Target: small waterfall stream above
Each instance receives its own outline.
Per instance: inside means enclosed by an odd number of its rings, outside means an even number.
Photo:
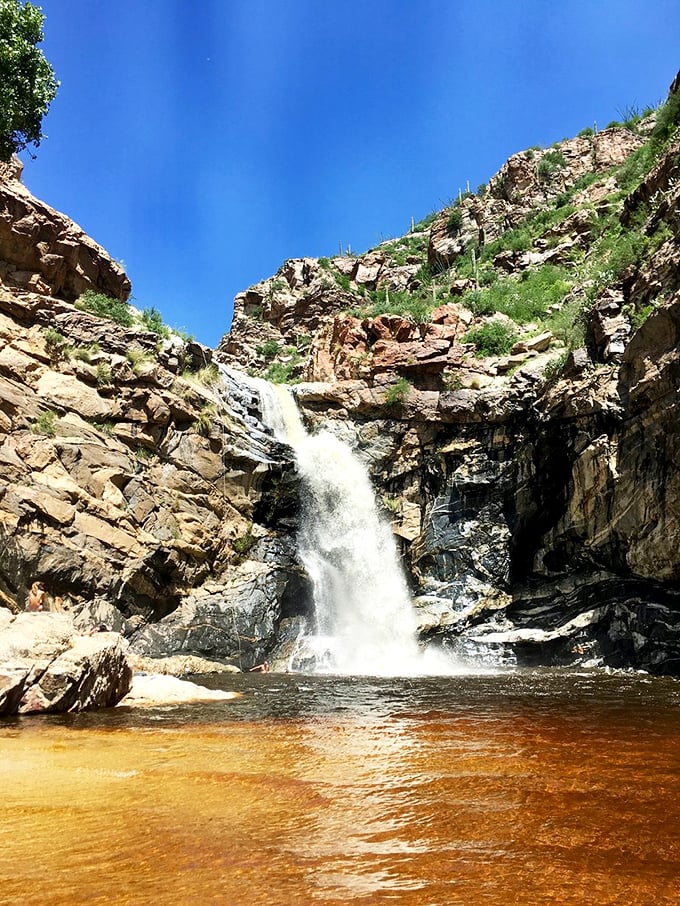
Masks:
[[[306,432],[296,405],[288,389],[260,380],[253,381],[260,396],[263,419],[279,440],[292,446],[305,491],[298,544],[300,556],[313,583],[316,623],[314,634],[300,641],[308,652],[313,651],[317,672],[383,675],[415,675],[459,672],[454,662],[440,651],[422,651],[417,643],[415,616],[390,527],[379,516],[368,472],[347,444],[327,430],[311,435]]]

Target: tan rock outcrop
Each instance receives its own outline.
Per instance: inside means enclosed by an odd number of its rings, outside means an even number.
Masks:
[[[127,660],[127,645],[118,634],[105,632],[92,635],[80,635],[75,632],[70,615],[51,613],[26,613],[0,622],[0,714],[76,711],[115,705],[131,688],[132,670]]]
[[[22,165],[16,160],[11,164],[0,167],[0,282],[12,288],[23,289],[39,294],[50,295],[73,301],[86,290],[91,289],[117,299],[126,300],[130,293],[130,283],[121,266],[67,217],[35,198],[20,182]]]
[[[50,296],[37,297],[4,289],[0,291],[0,537],[7,555],[0,566],[0,597],[13,608],[21,609],[28,585],[39,576],[52,596],[68,596],[77,603],[102,594],[123,609],[148,615],[173,608],[185,592],[230,568],[231,540],[243,534],[252,522],[263,484],[282,469],[268,458],[267,439],[250,438],[246,404],[227,401],[229,390],[220,381],[211,387],[167,370],[156,350],[137,369],[118,352],[123,334],[140,351],[148,339],[143,331],[111,329],[107,322]],[[54,356],[46,344],[46,330],[59,331],[65,348],[85,353]],[[90,343],[97,341],[97,349],[88,362]]]

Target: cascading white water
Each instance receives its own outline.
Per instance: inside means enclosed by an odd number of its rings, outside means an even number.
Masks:
[[[294,400],[286,388],[255,380],[255,386],[260,396],[263,421],[270,426],[277,438],[293,447],[304,489],[302,518],[298,542],[300,556],[313,583],[317,626],[314,636],[305,639],[306,648],[315,652],[316,670],[349,674],[402,675],[456,672],[454,663],[440,652],[422,652],[416,641],[416,622],[407,586],[400,565],[391,528],[379,517],[368,472],[349,447],[327,430],[311,436],[306,432]]]

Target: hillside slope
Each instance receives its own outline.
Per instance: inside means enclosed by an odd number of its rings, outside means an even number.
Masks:
[[[680,313],[680,81],[676,78],[665,106],[595,134],[589,130],[550,149],[534,149],[514,155],[476,195],[465,195],[405,236],[356,257],[287,261],[275,276],[237,296],[235,324],[219,346],[218,356],[276,380],[299,382],[295,392],[311,424],[330,423],[360,451],[368,463],[401,546],[420,610],[422,632],[475,657],[506,656],[530,663],[603,662],[680,672],[679,553],[678,321]]]

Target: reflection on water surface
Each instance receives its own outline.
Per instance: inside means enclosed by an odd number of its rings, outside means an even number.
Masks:
[[[244,693],[237,701],[14,720],[0,726],[0,777],[3,793],[0,832],[0,903],[263,904],[453,904],[676,904],[680,864],[680,808],[677,788],[680,763],[680,683],[637,675],[543,673],[393,680],[244,674],[218,681]]]

